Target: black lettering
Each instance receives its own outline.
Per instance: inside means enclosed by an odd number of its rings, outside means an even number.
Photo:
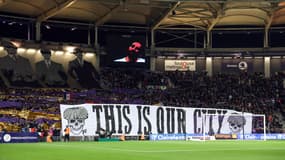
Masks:
[[[114,113],[114,109],[113,111],[114,106],[112,105],[103,105],[105,114],[105,118],[106,130],[108,132],[112,132],[112,134],[115,130],[115,124]],[[111,124],[108,122],[111,121]]]
[[[170,134],[175,132],[175,108],[166,108],[167,114],[167,133],[168,133]]]
[[[220,133],[222,127],[222,123],[224,118],[224,115],[219,115],[218,117],[218,121],[219,127],[217,133],[217,134],[221,134]],[[226,114],[228,112],[226,111],[224,112],[222,112],[222,114]]]
[[[128,123],[128,127],[126,124],[124,127],[125,134],[129,134],[131,132],[132,126],[131,122],[127,115],[128,114],[130,114],[130,110],[129,106],[124,106],[123,109],[123,116],[127,123]]]
[[[222,110],[217,110],[217,114],[219,114],[219,116],[222,112]]]
[[[118,118],[118,133],[121,133],[119,134],[123,133],[122,128],[122,116],[121,109],[121,105],[117,105],[116,108],[117,108]]]
[[[196,109],[194,112],[194,117],[193,115],[194,121],[194,134],[198,134],[201,133],[201,128],[197,126],[198,118],[199,117],[201,117],[201,110]]]
[[[185,110],[181,109],[177,109],[177,113],[178,117],[177,115],[178,125],[178,133],[186,133],[186,114]]]
[[[164,112],[162,107],[159,107],[157,110],[157,132],[160,134],[164,133]]]
[[[148,115],[150,115],[150,107],[144,107],[143,110],[143,117],[147,125],[147,127],[144,127],[144,132],[145,134],[149,134],[152,130],[152,126],[150,121],[147,116]]]
[[[210,135],[214,135],[213,124],[213,117],[214,116],[210,115],[209,120],[209,130],[208,134]]]
[[[209,112],[206,111],[209,111],[205,109],[201,109],[201,111],[203,114],[203,115]]]
[[[93,113],[95,110],[96,114],[96,118],[97,124],[96,134],[99,134],[101,126],[100,121],[100,112],[102,112],[102,106],[100,105],[93,105],[92,109],[93,107]]]
[[[209,109],[208,109],[206,113],[209,114],[216,114],[217,110]],[[203,113],[205,114],[204,111]]]
[[[138,116],[138,130],[137,134],[142,134],[142,123],[141,118],[142,120],[141,113],[141,106],[137,106]]]

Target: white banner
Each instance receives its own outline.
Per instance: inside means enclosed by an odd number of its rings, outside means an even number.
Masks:
[[[103,129],[114,134],[138,135],[143,133],[146,134],[150,133],[157,134],[175,134],[184,133],[203,134],[203,123],[204,123],[205,133],[223,134],[238,133],[242,133],[243,128],[245,133],[252,133],[252,118],[250,113],[245,113],[244,116],[239,112],[232,110],[227,110],[208,108],[189,108],[179,107],[157,106],[126,104],[93,104],[71,105],[64,105],[60,105],[62,124],[62,130],[68,125],[71,129],[71,136],[79,136],[83,135],[90,136],[98,135],[100,129]],[[202,116],[205,114],[217,114],[220,116]]]
[[[177,71],[175,70],[182,71],[196,71],[196,61],[194,60],[165,60],[165,71]]]

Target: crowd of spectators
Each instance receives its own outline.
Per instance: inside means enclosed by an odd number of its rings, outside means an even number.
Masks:
[[[264,75],[260,73],[248,74],[245,72],[238,74],[216,74],[210,77],[204,72],[189,72],[191,71],[181,72],[177,71],[173,72],[152,72],[148,70],[119,69],[103,68],[100,73],[100,79],[101,89],[84,89],[62,88],[23,88],[19,89],[11,88],[4,88],[0,89],[0,125],[10,123],[19,127],[23,130],[23,128],[32,127],[48,129],[60,121],[54,119],[44,118],[32,120],[11,114],[6,116],[2,110],[19,111],[30,111],[36,113],[44,113],[60,116],[59,104],[104,103],[136,104],[157,105],[185,107],[213,108],[232,109],[239,111],[260,114],[264,114],[268,117],[267,124],[269,128],[267,132],[283,132],[283,123],[285,115],[283,84],[284,75],[280,73],[274,75],[269,78],[264,78]]]

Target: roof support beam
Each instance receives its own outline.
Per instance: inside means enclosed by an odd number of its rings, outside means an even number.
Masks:
[[[212,46],[212,32],[211,31],[220,19],[219,16],[217,18],[213,20],[209,27],[207,28],[206,41],[206,46],[204,47],[208,48],[211,48]]]
[[[173,20],[178,22],[178,24],[190,25],[191,26],[202,29],[202,30],[206,30],[206,28],[205,27],[193,24],[192,22],[196,22],[201,20],[200,19],[191,21],[184,21],[180,19],[175,19],[177,18],[170,17],[169,19]]]
[[[265,24],[264,39],[264,46],[263,44],[264,48],[270,47],[269,46],[269,30],[273,21],[275,17],[275,13],[279,8],[278,9],[278,4],[276,3],[272,5],[275,5],[274,8],[271,9],[269,13],[268,11],[268,17],[266,22],[265,20]]]
[[[112,17],[112,15],[122,8],[122,6],[121,5],[117,5],[117,6],[111,9],[111,11],[110,11],[106,14],[101,17],[96,21],[95,26],[99,26],[102,25],[108,20]]]
[[[194,42],[194,41],[186,37],[190,36],[186,33],[183,35],[176,35],[175,33],[173,34],[169,32],[162,32],[164,33],[171,36],[171,37],[175,37],[170,39],[164,40],[162,40],[156,43],[157,44],[162,44],[163,43],[172,41],[177,39],[181,39],[185,41],[192,42],[190,43]]]
[[[177,17],[182,16],[197,17],[197,18],[201,17],[205,17],[209,18],[207,17],[211,18],[212,16],[212,15],[204,13],[206,11],[208,11],[208,9],[202,9],[204,10],[200,9],[202,10],[192,11],[181,8],[180,10],[180,8],[175,11],[177,11],[181,12],[174,15],[170,15],[173,16]]]
[[[209,25],[207,29],[209,31],[211,31],[214,27],[220,20],[224,15],[224,5],[222,4],[221,3],[220,8],[216,13],[213,14],[216,15],[215,17]]]
[[[206,45],[207,48],[211,48],[212,46],[212,32],[211,32],[214,27],[220,20],[224,15],[224,5],[222,4],[221,3],[220,8],[217,12],[215,12],[214,16],[215,14],[215,19],[212,20],[212,21],[207,28],[207,32]]]
[[[37,21],[40,22],[44,21],[54,16],[63,10],[69,7],[77,1],[78,0],[67,0],[62,3],[51,9],[46,11],[39,16],[37,17]]]
[[[154,22],[153,26],[150,28],[153,30],[157,29],[159,26],[163,21],[164,20],[168,17],[170,13],[171,13],[177,8],[180,3],[179,1],[175,3],[162,15],[162,17],[157,20],[159,21]]]
[[[267,29],[268,31],[271,26],[274,16],[274,14],[271,14],[268,18],[268,20],[265,27],[266,31]]]
[[[207,30],[210,31],[214,28],[215,25],[219,22],[222,17],[219,15],[217,15],[219,16],[215,18],[208,27]]]

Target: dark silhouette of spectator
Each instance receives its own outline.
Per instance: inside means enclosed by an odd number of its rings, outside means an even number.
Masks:
[[[139,42],[134,42],[129,46],[128,51],[128,52],[127,56],[119,59],[114,60],[114,62],[122,62],[137,63],[145,63],[145,59],[144,58],[140,58],[139,56],[141,48],[142,48],[142,44]]]
[[[17,47],[11,42],[7,41],[3,41],[2,44],[4,47],[8,54],[0,59],[0,68],[3,76],[2,78],[6,79],[6,82],[8,86],[20,86],[18,87],[27,86],[38,86],[38,83],[36,82],[36,78],[34,74],[30,63],[28,59],[21,56],[17,54]]]
[[[62,65],[51,60],[51,52],[50,50],[46,48],[42,48],[41,51],[42,55],[44,58],[45,59],[41,61],[36,63],[36,74],[42,85],[49,87],[67,87],[67,81],[66,83],[67,77],[67,76]]]
[[[99,75],[95,68],[91,63],[84,60],[82,51],[80,48],[76,48],[74,52],[77,58],[69,62],[68,71],[69,75],[73,78],[80,84],[82,88],[100,88],[99,77]]]

